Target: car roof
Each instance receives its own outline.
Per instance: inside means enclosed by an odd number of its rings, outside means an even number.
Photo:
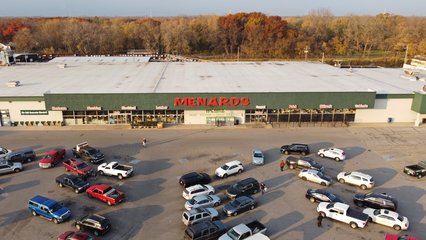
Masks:
[[[366,178],[371,178],[371,176],[367,174],[355,171],[353,171],[352,170],[351,175],[355,175],[360,176]]]
[[[399,214],[393,211],[388,210],[384,209],[380,209],[380,213],[383,214],[396,218],[400,215]]]
[[[244,179],[238,182],[238,183],[242,184],[246,184],[254,182],[259,182],[254,178],[247,178],[245,179]]]
[[[235,165],[239,165],[242,163],[240,161],[236,160],[228,162],[224,165],[232,166]]]
[[[198,189],[205,189],[204,185],[205,187],[206,185],[197,184],[192,186],[191,186],[185,189],[191,192]]]
[[[195,208],[185,212],[188,212],[189,215],[194,215],[194,214],[206,212],[209,213],[205,208],[199,207],[200,208]]]
[[[210,227],[214,224],[210,221],[204,221],[200,222],[191,226],[190,228],[191,228],[193,232],[199,232],[205,229],[211,228]]]
[[[90,219],[100,223],[107,218],[104,217],[96,214],[91,214],[93,215],[89,215],[84,218],[86,219]]]
[[[365,194],[366,197],[372,197],[386,199],[390,200],[394,200],[393,197],[384,193],[376,193],[373,192]]]
[[[198,196],[194,196],[193,199],[194,200],[197,202],[202,201],[200,200],[208,199],[208,196],[206,195],[196,195]]]
[[[192,172],[182,175],[182,178],[190,178],[198,176],[200,173],[196,172]]]
[[[344,152],[344,150],[336,148],[329,148],[325,150],[329,150],[342,153]]]
[[[34,197],[30,200],[32,201],[46,206],[49,207],[49,208],[57,203],[56,201],[39,195],[38,195]]]
[[[295,143],[290,144],[292,145],[296,145],[305,146],[309,146],[307,144]]]
[[[309,172],[314,173],[318,173],[319,171],[312,169],[304,169],[300,171],[305,172]]]

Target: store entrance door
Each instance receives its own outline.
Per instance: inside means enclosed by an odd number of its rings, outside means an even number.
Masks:
[[[10,119],[9,110],[0,110],[0,126],[10,126],[11,124]]]

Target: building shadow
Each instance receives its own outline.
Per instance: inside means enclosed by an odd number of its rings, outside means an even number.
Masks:
[[[280,217],[271,219],[265,224],[267,227],[267,235],[274,239],[281,239],[280,236],[281,236],[285,233],[288,228],[295,224],[296,224],[303,219],[303,214],[297,211],[293,211],[291,212],[286,214]]]

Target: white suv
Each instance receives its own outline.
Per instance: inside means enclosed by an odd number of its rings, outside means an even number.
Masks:
[[[323,158],[325,157],[333,159],[337,161],[345,160],[346,158],[345,152],[343,150],[336,148],[328,148],[326,149],[321,149],[318,151],[318,155]]]
[[[359,172],[353,171],[351,172],[340,172],[337,176],[337,180],[341,183],[347,183],[353,185],[359,186],[362,190],[373,188],[374,186],[374,181],[372,177],[373,176]]]
[[[216,209],[212,208],[197,208],[187,211],[185,211],[182,215],[182,220],[185,225],[190,226],[202,221],[213,221],[217,219],[219,215],[218,211]]]
[[[215,193],[215,189],[211,186],[209,185],[198,184],[187,188],[183,191],[182,196],[187,200],[191,199],[195,196],[202,195],[211,195]]]
[[[221,167],[217,168],[215,172],[216,175],[221,178],[225,178],[231,175],[238,174],[236,173],[241,173],[244,169],[241,162],[236,160],[227,163]]]

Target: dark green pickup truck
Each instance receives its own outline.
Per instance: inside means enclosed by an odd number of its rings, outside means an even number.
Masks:
[[[426,161],[420,161],[418,164],[406,166],[404,169],[404,173],[405,173],[412,176],[419,178],[419,179],[425,176],[426,176]]]

